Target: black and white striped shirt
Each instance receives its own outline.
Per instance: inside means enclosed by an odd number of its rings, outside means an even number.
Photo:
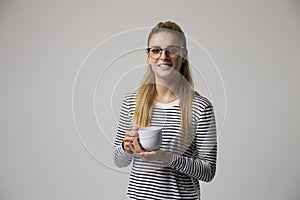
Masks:
[[[133,163],[127,190],[127,194],[130,199],[143,199],[147,200],[156,199],[187,199],[191,200],[196,199],[200,199],[200,186],[199,181],[209,182],[213,179],[216,171],[217,145],[216,123],[212,104],[208,99],[195,93],[193,100],[193,132],[189,137],[189,143],[183,154],[179,152],[178,141],[181,133],[179,99],[170,103],[164,104],[156,102],[153,109],[151,120],[151,126],[156,126],[163,127],[162,134],[162,144],[160,149],[171,152],[172,156],[171,162],[165,165],[160,161],[145,162],[131,153],[124,151],[122,144],[125,132],[132,130],[132,120],[135,107],[135,98],[136,92],[132,92],[125,96],[122,103],[119,120],[117,133],[114,144],[114,163],[119,167],[125,167]]]

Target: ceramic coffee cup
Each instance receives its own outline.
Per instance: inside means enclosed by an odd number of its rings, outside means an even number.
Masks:
[[[154,150],[158,150],[160,148],[162,141],[162,128],[160,127],[143,127],[138,130],[139,138],[140,143],[143,148],[144,149],[150,151]]]

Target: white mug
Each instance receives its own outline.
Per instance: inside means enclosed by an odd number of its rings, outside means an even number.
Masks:
[[[143,148],[144,149],[150,151],[154,150],[158,150],[160,148],[162,141],[162,128],[160,127],[142,127],[144,128],[139,128],[138,132],[139,136],[139,140],[141,145]]]

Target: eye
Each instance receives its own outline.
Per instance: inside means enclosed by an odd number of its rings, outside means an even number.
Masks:
[[[171,46],[167,48],[167,51],[173,53],[177,53],[180,49],[180,47],[176,46]]]
[[[155,54],[159,54],[161,51],[161,49],[159,48],[152,48],[150,49],[151,53]]]

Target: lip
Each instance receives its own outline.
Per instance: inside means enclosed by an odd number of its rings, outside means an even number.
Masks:
[[[172,67],[172,64],[170,63],[160,63],[156,65],[159,66],[159,67],[163,65],[167,66]]]

